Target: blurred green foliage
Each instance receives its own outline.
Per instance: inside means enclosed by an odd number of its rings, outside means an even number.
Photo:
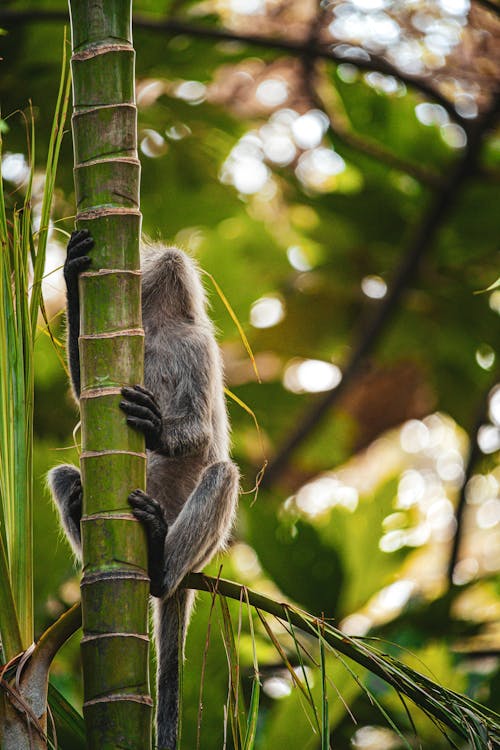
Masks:
[[[242,495],[236,545],[224,560],[223,576],[290,599],[303,608],[336,621],[356,613],[393,582],[410,578],[416,583],[413,596],[390,615],[372,623],[371,636],[388,634],[397,655],[446,684],[498,710],[498,661],[487,654],[498,647],[498,594],[479,565],[477,574],[479,593],[468,602],[469,584],[452,588],[440,609],[432,606],[445,592],[451,536],[385,550],[380,545],[387,519],[402,511],[396,503],[401,472],[422,469],[424,458],[418,451],[388,461],[387,469],[360,494],[355,508],[336,507],[310,515],[282,502],[317,474],[346,463],[358,447],[379,439],[399,447],[398,434],[386,430],[437,411],[455,421],[462,449],[483,396],[492,383],[498,336],[498,291],[475,296],[498,278],[498,179],[482,171],[458,191],[456,204],[437,234],[370,359],[325,420],[300,447],[277,484],[257,495]],[[350,179],[323,193],[306,188],[297,177],[293,165],[272,168],[272,188],[265,195],[241,193],[219,179],[224,162],[243,134],[264,126],[272,111],[236,116],[231,101],[188,103],[175,95],[175,83],[194,80],[210,86],[224,66],[244,65],[257,58],[268,63],[284,53],[181,36],[135,29],[139,90],[149,82],[161,82],[163,92],[146,106],[139,101],[139,141],[153,131],[161,137],[161,152],[154,158],[142,152],[142,205],[144,233],[183,245],[218,282],[247,334],[265,382],[257,384],[236,327],[208,279],[206,285],[227,364],[228,387],[255,412],[268,457],[272,456],[319,396],[291,391],[282,384],[287,365],[297,359],[323,360],[344,367],[361,333],[383,302],[363,295],[361,281],[374,274],[389,284],[434,194],[410,175],[332,136],[322,141],[344,159]],[[40,334],[37,344],[35,447],[35,581],[37,634],[79,596],[75,568],[46,491],[43,477],[54,463],[78,460],[72,434],[77,418],[63,367],[48,336]],[[36,22],[9,25],[0,40],[4,62],[0,89],[8,152],[26,154],[24,114],[31,100],[38,132],[37,159],[43,165],[59,76],[62,23]],[[415,106],[424,99],[412,89],[389,96],[370,87],[360,73],[349,84],[329,64],[320,73],[357,134],[388,148],[401,159],[430,169],[444,179],[462,152],[441,139],[438,126],[425,126],[415,116]],[[368,725],[388,727],[386,710],[411,744],[413,729],[400,699],[377,680],[359,671],[359,684],[343,664],[330,657],[330,721],[335,749],[349,748],[356,729]],[[277,700],[266,693],[266,680],[277,674],[287,685],[282,661],[254,616],[263,688],[256,747],[317,747],[298,689]],[[221,636],[222,618],[217,605],[211,616],[210,642],[206,659],[200,746],[209,750],[224,746],[224,710],[228,688],[227,657]],[[201,595],[189,633],[184,678],[183,748],[197,747],[200,684],[211,604],[210,596]],[[258,434],[248,413],[229,401],[235,457],[242,470],[244,490],[252,487],[263,458]],[[58,227],[71,232],[74,207],[71,141],[68,131],[61,155],[55,211]],[[60,653],[54,669],[54,683],[76,706],[81,700],[76,639]],[[247,617],[232,603],[233,628],[240,629],[242,688],[247,704],[251,690],[252,658]],[[251,305],[269,294],[280,300],[285,315],[276,325],[259,329],[250,324]],[[411,710],[423,747],[435,750],[448,745],[429,718]],[[480,163],[489,170],[498,169],[498,141],[491,135]],[[477,471],[494,473],[500,483],[497,452],[482,459]],[[299,247],[311,270],[298,270],[289,261],[289,247]],[[133,5],[139,11],[162,14],[169,4],[143,0]],[[471,522],[464,555],[474,558],[476,531]],[[292,638],[280,633],[290,661],[298,665]],[[457,504],[457,482],[445,483],[449,501]],[[37,8],[65,9],[63,1],[37,2]],[[401,747],[401,739],[393,732],[385,744],[372,747]],[[412,507],[392,522],[411,526]],[[63,304],[62,294],[49,303],[52,316]],[[55,337],[65,338],[59,317],[52,326]],[[359,482],[374,468],[359,462]],[[305,639],[313,661],[320,659],[311,640]],[[402,362],[415,380],[397,375]],[[9,2],[9,9],[30,8],[31,3]],[[370,690],[384,710],[368,699],[362,686]],[[313,693],[318,696],[320,677],[317,672]]]

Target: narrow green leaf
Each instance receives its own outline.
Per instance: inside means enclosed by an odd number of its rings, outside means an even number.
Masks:
[[[253,750],[255,741],[259,708],[260,696],[260,677],[259,670],[256,647],[255,634],[253,624],[252,614],[248,598],[248,594],[245,587],[244,591],[247,607],[249,625],[252,641],[253,668],[254,672],[251,698],[247,720],[247,726],[244,743],[244,750]]]
[[[253,368],[258,382],[261,383],[261,379],[257,367],[256,361],[249,342],[238,319],[227,298],[219,285],[213,276],[206,271],[202,272],[209,277],[216,290],[217,293],[229,313],[229,314],[236,326],[244,346],[252,363]]]
[[[320,662],[321,678],[322,700],[322,708],[321,715],[322,721],[321,742],[322,750],[329,750],[330,746],[329,737],[329,720],[328,697],[327,688],[326,665],[325,656],[324,641],[320,636]]]
[[[251,696],[247,722],[247,729],[244,742],[244,750],[253,750],[255,742],[259,710],[260,694],[260,683],[258,675],[254,675]]]
[[[83,718],[64,697],[56,687],[49,682],[48,695],[48,702],[56,730],[57,747],[63,750],[85,750],[86,746],[85,741],[85,735]]]
[[[235,750],[244,744],[244,734],[243,723],[245,720],[245,708],[240,687],[240,676],[239,653],[234,635],[232,621],[226,598],[220,595],[219,600],[222,616],[222,636],[228,664],[229,679],[227,707],[227,715],[230,721],[233,740]]]

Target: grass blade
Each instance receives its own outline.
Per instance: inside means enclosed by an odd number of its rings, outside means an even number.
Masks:
[[[330,750],[329,733],[329,718],[328,701],[325,654],[324,643],[323,639],[320,637],[319,646],[320,644],[320,660],[321,678],[322,700],[322,706],[321,717],[322,721],[321,742],[322,750]]]

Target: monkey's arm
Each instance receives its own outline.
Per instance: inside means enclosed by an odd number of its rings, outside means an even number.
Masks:
[[[189,497],[175,521],[169,528],[166,524],[160,502],[138,489],[130,494],[128,499],[134,515],[144,526],[148,541],[149,573],[151,580],[151,594],[158,597],[171,596],[186,575],[193,570],[200,570],[226,542],[233,522],[238,493],[239,472],[231,461],[222,461],[210,465],[205,469],[198,484]]]
[[[91,260],[87,253],[92,249],[94,242],[88,230],[81,230],[72,233],[67,249],[67,254],[64,266],[64,276],[66,284],[67,302],[67,334],[68,354],[71,378],[75,395],[78,399],[80,395],[80,366],[78,342],[80,323],[78,282],[78,276],[90,266]]]

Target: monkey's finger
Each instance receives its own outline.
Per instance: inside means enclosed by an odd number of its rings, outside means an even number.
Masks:
[[[150,499],[149,497],[143,490],[139,489],[136,489],[130,493],[128,497],[129,502],[133,500],[146,499]]]
[[[141,490],[137,489],[132,492],[128,497],[129,503],[133,505],[137,504],[138,506],[145,507],[149,506],[155,509],[156,512],[163,515],[163,511],[161,505],[156,499],[151,497]]]
[[[149,498],[145,497],[130,495],[128,499],[129,504],[135,509],[138,509],[142,511],[148,511],[154,514],[154,510],[151,510],[150,504],[149,502]]]
[[[152,522],[163,527],[167,526],[161,506],[154,499],[150,498],[146,495],[145,497],[137,496],[131,494],[128,499],[134,514],[137,509],[137,511],[148,515]]]
[[[80,240],[90,236],[90,233],[88,229],[83,229],[79,230],[74,230],[71,234],[70,238],[68,242],[68,247],[71,247],[78,243]]]
[[[135,384],[133,387],[133,391],[141,393],[148,397],[154,401],[155,401],[155,398],[153,393],[149,390],[143,386],[139,384]]]
[[[134,415],[139,416],[152,415],[159,420],[161,420],[161,414],[157,406],[154,401],[150,400],[145,396],[141,394],[130,395],[128,389],[123,388],[122,393],[127,400],[120,402],[120,406]]]
[[[146,510],[138,508],[134,508],[132,512],[135,518],[147,524],[148,526],[156,523],[156,517],[152,514]]]
[[[161,429],[161,418],[147,406],[143,406],[134,402],[126,401],[121,401],[119,405],[120,407],[127,415],[139,418],[153,423],[157,425],[157,429]]]
[[[155,417],[148,414],[149,418],[144,419],[134,415],[128,415],[126,421],[129,426],[143,434],[146,440],[146,447],[151,450],[155,450],[158,446],[160,442],[161,430],[161,422]]]
[[[72,259],[82,255],[82,253],[86,252],[94,246],[94,241],[92,237],[88,236],[81,239],[77,242],[72,244],[68,244],[67,253],[68,257]]]
[[[152,393],[138,386],[131,387],[127,386],[122,388],[123,396],[133,403],[146,408],[153,412],[161,420],[161,413],[154,397]]]
[[[126,421],[129,426],[143,434],[146,441],[146,447],[151,450],[155,450],[160,441],[160,436],[161,428],[159,424],[156,424],[150,420],[146,420],[133,416],[128,416]]]

